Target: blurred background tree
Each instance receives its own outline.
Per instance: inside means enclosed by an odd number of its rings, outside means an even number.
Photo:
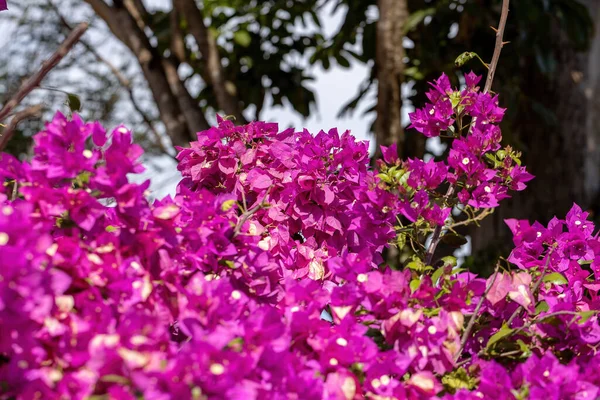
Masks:
[[[315,112],[317,104],[309,65],[330,69],[365,64],[371,72],[364,82],[347,82],[356,86],[356,93],[339,112],[342,117],[366,108],[365,118],[373,119],[372,132],[377,144],[397,143],[402,157],[441,157],[447,149],[443,140],[426,140],[420,135],[405,130],[407,111],[423,104],[427,82],[445,71],[457,85],[462,81],[462,71],[453,64],[459,54],[472,50],[488,61],[493,51],[494,32],[491,28],[499,19],[501,0],[27,0],[10,3],[12,12],[0,17],[0,24],[12,27],[13,33],[0,52],[0,102],[13,92],[21,80],[30,74],[76,22],[89,19],[93,25],[83,41],[28,101],[32,103],[44,102],[48,111],[58,108],[66,99],[65,91],[80,97],[83,116],[113,125],[120,121],[136,128],[137,140],[153,154],[174,154],[173,146],[185,146],[200,131],[209,127],[216,112],[233,116],[239,123],[260,118],[266,104],[287,105],[305,118]],[[536,177],[528,189],[484,221],[484,228],[472,233],[472,247],[481,262],[509,245],[503,218],[547,219],[565,213],[574,201],[595,211],[600,203],[600,105],[597,99],[600,82],[600,36],[594,28],[600,21],[600,3],[595,0],[516,0],[512,2],[505,38],[511,42],[504,48],[494,86],[508,112],[503,125],[504,140],[524,152],[523,161]],[[10,151],[23,154],[28,150],[28,135],[40,126],[37,120],[21,124],[20,135],[11,141]],[[344,11],[344,19],[333,35],[326,35],[322,25],[329,15],[323,10]],[[485,74],[485,67],[473,61],[461,70]],[[118,57],[103,56],[97,49],[110,43]]]

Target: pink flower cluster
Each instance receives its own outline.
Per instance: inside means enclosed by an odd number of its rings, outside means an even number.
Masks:
[[[398,161],[394,148],[386,149],[378,172],[370,169],[367,143],[358,142],[348,133],[278,131],[277,125],[258,122],[239,127],[224,119],[178,155],[182,179],[175,196],[148,203],[148,183],[132,184],[127,175],[142,172],[140,147],[131,143],[131,132],[121,126],[108,135],[100,125],[58,115],[35,138],[34,157],[29,164],[4,153],[0,156],[0,353],[0,398],[31,399],[420,399],[433,398],[578,399],[595,398],[600,392],[600,358],[594,354],[599,343],[596,258],[600,245],[586,214],[575,206],[565,221],[555,219],[546,227],[521,221],[507,221],[515,234],[515,248],[508,261],[487,280],[458,268],[453,258],[443,258],[430,267],[418,251],[407,266],[397,271],[383,264],[382,251],[397,238],[397,229],[420,233],[447,226],[452,206],[469,204],[475,208],[492,207],[512,189],[521,190],[531,177],[518,163],[511,149],[500,150],[498,123],[503,113],[495,98],[477,91],[477,78],[469,74],[465,91],[453,91],[443,76],[428,95],[432,103],[412,116],[414,126],[430,137],[449,131],[454,138],[449,163],[417,160]],[[446,186],[461,188],[442,199],[437,190]]]
[[[433,161],[426,163],[420,160],[410,160],[407,167],[420,187],[432,190],[442,182],[447,181],[461,189],[457,192],[460,203],[471,206],[477,209],[498,207],[501,200],[507,198],[509,190],[524,191],[527,182],[534,178],[525,169],[510,148],[501,149],[500,143],[502,138],[498,124],[502,121],[505,109],[498,106],[498,97],[479,91],[478,83],[482,78],[472,73],[465,75],[466,87],[462,90],[453,90],[447,76],[443,75],[432,84],[432,88],[427,94],[430,103],[410,114],[411,126],[428,137],[438,136],[446,131],[453,139],[446,166],[443,162],[437,163]],[[446,168],[451,167],[451,172]]]

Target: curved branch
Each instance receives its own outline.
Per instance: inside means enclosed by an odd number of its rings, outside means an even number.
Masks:
[[[43,63],[39,71],[26,80],[21,86],[17,92],[4,106],[0,111],[0,121],[4,120],[11,112],[32,90],[36,88],[50,71],[64,58],[85,32],[90,24],[83,22],[78,25],[68,36],[53,55],[45,61]]]

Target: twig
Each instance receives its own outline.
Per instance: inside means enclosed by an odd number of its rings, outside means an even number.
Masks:
[[[17,198],[18,194],[18,180],[15,178],[12,190],[11,201],[13,201]]]
[[[490,63],[485,87],[483,92],[486,93],[490,91],[499,59],[502,48],[504,44],[503,39],[509,8],[509,4],[510,0],[503,0],[501,16],[498,28],[496,32],[496,40],[495,47],[491,63]],[[426,253],[426,264],[430,265],[436,248],[440,240],[443,227],[439,224],[434,231],[430,245]],[[454,194],[455,188],[452,184],[448,189],[446,194],[444,197],[444,203]]]
[[[489,69],[486,82],[484,89],[484,93],[488,93],[491,89],[496,70],[500,55],[502,49],[505,43],[503,40],[503,37],[509,10],[509,4],[510,0],[503,0],[500,22],[497,30],[495,29],[496,34],[496,38],[495,47],[491,63],[489,65]]]
[[[39,115],[43,108],[41,104],[37,104],[15,114],[12,118],[8,125],[2,132],[0,136],[0,152],[4,150],[6,146],[12,137],[18,123],[28,118]]]
[[[142,118],[144,122],[152,133],[159,148],[164,153],[175,159],[175,157],[171,154],[163,144],[161,136],[155,127],[151,119],[148,115],[141,107],[134,96],[132,83],[117,67],[104,57],[90,44],[84,40],[79,40],[85,49],[95,57],[97,61],[107,66],[119,83],[126,91],[132,105],[136,111]],[[53,2],[49,0],[48,3],[53,10],[54,10],[61,22],[67,29],[72,30],[72,26],[61,13],[60,11]]]
[[[486,288],[476,307],[466,328],[461,339],[461,345],[456,357],[457,360],[460,356],[471,333],[479,313],[480,309],[488,294],[494,284],[500,269],[500,261],[496,265],[495,271],[492,280]]]
[[[80,39],[87,29],[89,25],[87,22],[82,22],[73,30],[71,32],[54,54],[43,63],[39,71],[26,80],[21,86],[17,92],[4,106],[0,111],[0,121],[4,120],[11,112],[31,91],[37,87],[45,77],[68,53],[71,49]]]
[[[234,229],[233,237],[234,238],[240,234],[242,228],[246,221],[258,211],[266,207],[265,202],[269,194],[271,187],[268,188],[263,198],[260,202],[250,209],[245,211],[241,214],[240,218]]]
[[[425,261],[426,265],[430,265],[432,261],[433,256],[438,245],[441,239],[441,235],[443,227],[442,225],[437,225],[432,236],[431,242],[426,252]],[[444,203],[446,203],[448,199],[450,199],[454,193],[455,189],[455,185],[450,185],[444,197]]]
[[[492,208],[488,208],[490,209],[484,209],[480,214],[466,220],[457,222],[453,224],[447,225],[446,228],[450,229],[455,228],[459,226],[467,225],[473,222],[477,222],[482,220],[486,218],[488,216],[494,213],[494,209]]]

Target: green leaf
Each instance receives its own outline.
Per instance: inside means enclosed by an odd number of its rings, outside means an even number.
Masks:
[[[460,389],[466,389],[471,390],[476,387],[478,382],[477,378],[469,376],[468,372],[462,367],[453,371],[442,377],[441,381],[444,386],[448,392],[453,393]]]
[[[514,332],[514,329],[510,328],[505,324],[504,323],[500,330],[490,337],[486,346],[486,349],[490,349],[493,345],[502,339],[510,335]]]
[[[344,68],[348,68],[350,67],[350,63],[346,57],[341,54],[337,54],[335,58],[337,62],[340,66]]]
[[[433,8],[424,9],[412,12],[406,21],[403,28],[404,35],[419,25],[426,17],[434,14],[437,9]]]
[[[440,267],[433,273],[431,277],[433,285],[437,285],[438,280],[440,279],[444,272],[445,268],[445,266],[441,266],[443,267]]]
[[[243,47],[247,47],[250,45],[251,41],[251,37],[249,33],[245,30],[239,30],[234,33],[234,41],[238,44]]]
[[[405,75],[416,80],[421,80],[425,79],[423,74],[417,67],[413,66],[408,68],[404,71],[404,75]]]
[[[445,266],[446,265],[450,265],[453,267],[455,267],[457,265],[457,261],[456,257],[452,256],[446,256],[442,258],[441,259]]]
[[[461,100],[461,93],[457,91],[458,92],[453,92],[450,96],[450,100],[453,108],[455,108],[460,104]]]
[[[583,324],[586,322],[593,316],[598,312],[591,310],[589,311],[584,311],[579,313],[579,314],[581,317],[581,318],[578,322],[579,324]]]
[[[401,233],[397,235],[397,246],[399,250],[401,250],[405,247],[407,239],[406,240],[407,234],[405,233]]]
[[[452,247],[459,247],[467,243],[467,239],[463,236],[458,234],[452,233],[448,233],[442,237],[441,241],[446,244]]]
[[[412,261],[409,262],[406,266],[406,268],[419,272],[422,272],[424,269],[424,265],[423,261],[417,258],[413,257]]]
[[[475,52],[464,52],[457,57],[455,61],[455,65],[458,67],[462,67],[465,63],[478,56]]]
[[[517,345],[518,343],[520,350],[524,353],[520,356],[523,358],[528,358],[531,354],[531,349],[520,339],[518,340],[517,341]]]
[[[568,282],[566,278],[561,274],[557,272],[553,272],[544,276],[543,281],[543,282],[548,283],[556,284],[557,285],[561,285],[568,284]]]
[[[67,97],[67,104],[71,112],[79,112],[81,109],[81,103],[80,98],[76,95],[68,92]]]
[[[116,227],[111,225],[107,225],[109,226],[106,226],[105,231],[109,233],[111,233],[116,231],[119,229]]]
[[[421,284],[421,280],[419,279],[414,279],[410,282],[409,286],[411,290],[412,293],[416,292],[420,286]]]
[[[542,312],[547,312],[549,309],[549,307],[546,301],[542,300],[536,306],[535,311],[535,315],[537,315],[541,313]]]
[[[364,363],[360,363],[356,362],[358,363],[353,363],[350,367],[350,371],[357,377],[360,383],[363,383],[365,379],[364,367]]]
[[[425,265],[425,264],[419,257],[415,256],[413,256],[411,261],[406,265],[406,268],[415,271],[419,273],[423,273],[428,271],[433,270],[433,267]]]
[[[227,212],[227,211],[231,210],[231,208],[235,206],[236,202],[236,200],[232,199],[228,200],[226,200],[226,201],[222,203],[221,208],[223,212]]]
[[[233,339],[224,347],[224,349],[228,349],[239,353],[243,350],[244,340],[244,339],[240,337],[237,337]]]

